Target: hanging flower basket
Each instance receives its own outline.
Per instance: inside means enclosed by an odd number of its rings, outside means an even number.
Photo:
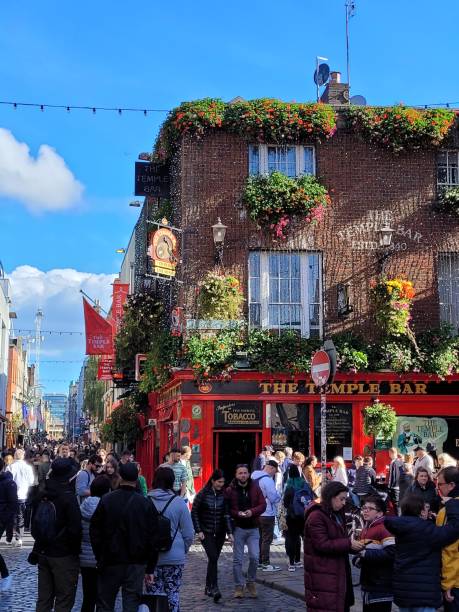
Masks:
[[[371,282],[371,298],[376,307],[376,320],[382,331],[389,335],[397,336],[410,334],[409,323],[411,316],[411,307],[415,292],[412,282],[402,279],[397,278],[393,279],[383,279]]]
[[[232,321],[240,319],[242,307],[244,299],[239,280],[235,276],[229,275],[223,275],[213,272],[209,272],[201,283],[198,289],[198,307],[199,319],[204,320],[211,320]]]
[[[397,415],[392,405],[376,401],[367,406],[363,410],[364,424],[363,426],[365,435],[369,436],[378,437],[387,440],[392,438],[396,430],[397,420]]]

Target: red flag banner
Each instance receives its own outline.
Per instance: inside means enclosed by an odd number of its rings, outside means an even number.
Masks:
[[[107,321],[83,298],[85,324],[86,338],[86,355],[113,355],[113,343],[112,328],[111,324]]]
[[[112,318],[113,325],[115,334],[118,332],[121,324],[124,312],[123,307],[128,295],[129,291],[129,284],[121,283],[116,280],[113,284]]]
[[[109,356],[105,356],[100,358],[98,364],[98,372],[97,376],[98,380],[112,380],[113,376],[112,372],[114,368],[115,359],[113,355]]]

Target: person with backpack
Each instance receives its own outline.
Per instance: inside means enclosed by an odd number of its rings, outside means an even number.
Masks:
[[[38,562],[38,597],[35,612],[49,612],[53,609],[61,611],[70,611],[74,605],[79,573],[79,556],[81,541],[81,516],[79,506],[68,479],[73,475],[73,466],[70,459],[57,458],[51,465],[52,471],[46,482],[45,489],[36,502],[32,519],[31,532],[35,542],[29,561],[34,564]]]
[[[17,486],[14,481],[11,473],[4,471],[4,461],[0,457],[0,540],[5,530],[7,535],[12,536],[13,525],[18,503],[17,490]],[[5,562],[0,553],[0,593],[5,591],[11,588],[12,580]]]
[[[138,468],[133,462],[121,464],[119,471],[121,480],[119,488],[103,496],[91,518],[89,530],[92,548],[97,562],[98,576],[97,612],[113,612],[118,590],[122,589],[123,612],[136,612],[140,604],[145,573],[152,574],[157,560],[156,539],[156,530],[157,524],[152,504],[148,500],[135,490],[138,478]]]
[[[80,558],[80,568],[82,580],[83,599],[81,612],[94,612],[96,607],[97,593],[97,564],[91,544],[89,531],[90,521],[102,497],[106,494],[110,492],[110,482],[105,476],[101,475],[96,477],[91,483],[90,488],[90,496],[86,497],[81,505],[80,509],[82,518],[82,538]]]
[[[80,505],[84,499],[90,496],[90,485],[96,475],[100,474],[103,467],[101,456],[94,455],[90,456],[85,468],[80,470],[76,475],[75,480],[75,492],[78,497]]]
[[[313,499],[314,494],[309,484],[305,479],[301,477],[298,466],[291,464],[289,470],[289,476],[284,494],[283,504],[287,512],[286,520],[287,524],[286,541],[286,550],[289,560],[288,572],[293,572],[298,568],[304,567],[301,561],[301,541],[304,530],[304,513],[306,508]]]
[[[277,512],[277,505],[281,500],[281,496],[277,491],[274,479],[278,469],[278,463],[273,459],[268,459],[263,469],[253,472],[251,477],[253,481],[257,482],[266,501],[266,508],[260,516],[259,520],[260,538],[260,545],[259,568],[264,572],[268,573],[280,571],[280,567],[270,563],[270,549],[274,536],[275,519]]]
[[[205,594],[213,598],[216,604],[221,598],[221,594],[218,585],[218,561],[228,529],[228,513],[227,504],[224,498],[224,490],[225,480],[223,471],[216,468],[205,486],[195,497],[192,507],[191,516],[195,530],[208,558]]]
[[[146,593],[156,597],[167,596],[169,612],[179,612],[180,608],[179,595],[186,555],[193,541],[194,531],[192,520],[185,500],[174,493],[174,482],[176,478],[172,467],[160,467],[156,470],[152,489],[148,494],[148,502],[155,511],[157,523],[157,536],[160,544],[157,564],[153,575],[146,575]]]

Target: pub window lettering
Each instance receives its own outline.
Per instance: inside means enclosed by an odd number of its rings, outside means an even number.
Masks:
[[[261,174],[268,174],[277,171],[290,177],[315,174],[315,154],[314,147],[310,146],[278,146],[262,144],[249,145],[249,173],[251,176]]]
[[[322,337],[322,327],[321,254],[312,252],[284,252],[252,251],[249,256],[249,321],[252,328],[270,329],[280,332],[286,330],[297,330],[303,337]]]
[[[439,253],[437,265],[438,269],[438,286],[440,310],[440,318],[442,322],[450,324],[457,330],[459,325],[459,253],[455,252],[449,253]]]

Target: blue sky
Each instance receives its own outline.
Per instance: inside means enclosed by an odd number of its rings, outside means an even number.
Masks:
[[[158,2],[128,3],[120,0],[72,3],[24,0],[20,3],[2,3],[0,9],[0,100],[77,105],[171,108],[184,100],[213,96],[228,100],[238,95],[248,98],[269,96],[298,101],[314,99],[315,91],[312,75],[316,54],[328,57],[330,66],[345,73],[344,0],[253,0],[249,2]],[[15,281],[18,327],[31,327],[33,313],[39,304],[45,310],[44,329],[82,330],[83,323],[78,294],[78,286],[98,287],[106,304],[110,294],[109,277],[99,276],[117,273],[121,261],[114,249],[126,246],[139,210],[127,206],[132,197],[133,165],[139,151],[150,151],[164,112],[144,115],[77,111],[16,109],[0,105],[0,127],[13,135],[0,140],[0,146],[26,144],[30,150],[27,162],[33,162],[43,144],[55,149],[50,164],[36,175],[10,176],[7,189],[3,184],[2,152],[0,147],[0,259]],[[459,107],[459,85],[454,76],[458,47],[457,29],[459,5],[456,0],[432,1],[356,0],[356,15],[350,20],[352,94],[364,94],[370,104],[455,102]],[[82,341],[49,337],[44,343],[45,359],[82,359]],[[43,364],[42,373],[47,391],[60,391],[66,388],[64,381],[77,375],[80,364]],[[52,211],[43,199],[55,197],[64,186],[68,193]],[[55,162],[65,168],[60,185],[54,186],[57,174],[46,175]],[[58,275],[67,299],[56,289],[56,268],[74,271]],[[33,204],[35,180],[42,200]],[[11,159],[9,149],[4,151],[4,158]],[[28,180],[28,194],[22,193]],[[47,291],[52,280],[54,291]]]

